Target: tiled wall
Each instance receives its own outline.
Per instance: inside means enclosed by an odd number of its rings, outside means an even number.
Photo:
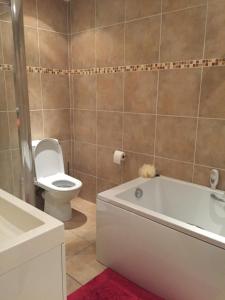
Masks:
[[[138,168],[144,163],[155,163],[158,172],[173,177],[208,185],[209,170],[213,167],[220,169],[221,173],[220,189],[225,187],[225,68],[214,63],[210,64],[203,59],[220,59],[225,57],[225,0],[150,0],[71,0],[71,17],[71,56],[72,79],[72,109],[73,113],[74,165],[75,175],[83,181],[84,185],[81,194],[84,198],[95,201],[96,193],[124,181],[137,177]],[[112,158],[115,149],[121,149],[126,152],[127,158],[123,166],[113,165]],[[149,64],[154,65],[160,63],[158,67],[144,71],[129,71],[144,69],[139,66]],[[167,71],[162,65],[169,61]],[[173,68],[175,62],[179,62],[177,67]]]
[[[208,185],[209,170],[213,167],[220,169],[221,173],[220,188],[225,188],[225,103],[224,99],[225,89],[225,2],[221,0],[92,0],[71,0],[70,4],[62,0],[24,0],[25,32],[29,87],[32,133],[32,138],[54,137],[60,139],[64,152],[65,161],[70,163],[71,172],[82,180],[84,184],[80,195],[89,200],[95,201],[96,193],[127,180],[137,177],[138,168],[144,163],[154,163],[161,174]],[[11,71],[0,71],[0,167],[3,171],[0,175],[0,185],[10,190],[19,177],[19,159],[17,133],[15,126],[15,98],[13,94],[13,80]],[[0,0],[0,64],[13,64],[13,50],[10,17],[5,11],[4,1]],[[115,149],[123,149],[128,157],[122,167],[112,163],[112,156]]]
[[[24,3],[26,49],[27,61],[27,65],[38,67],[42,70],[43,68],[52,69],[68,69],[68,45],[68,28],[69,16],[68,3],[61,0],[26,0]],[[40,139],[46,137],[53,137],[59,139],[64,151],[65,161],[71,162],[71,155],[70,104],[69,81],[68,75],[46,73],[41,71],[40,73],[30,72],[28,74],[32,136],[33,139]],[[29,58],[33,56],[33,59]]]
[[[54,137],[59,139],[63,148],[66,165],[69,160],[71,166],[71,159],[71,133],[69,79],[69,75],[55,75],[45,69],[64,69],[68,70],[68,40],[68,20],[69,7],[68,3],[61,0],[24,0],[24,12],[25,34],[27,66],[32,67],[28,75],[29,94],[32,136],[33,139],[40,139],[44,137]],[[18,141],[15,116],[15,100],[13,80],[13,71],[0,71],[0,167],[1,171],[0,178],[0,187],[1,187],[19,196],[20,192],[19,183],[20,174],[19,169],[19,158]],[[12,36],[11,19],[6,1],[0,0],[0,28],[1,32],[0,47],[0,64],[4,64],[13,65],[14,55]],[[37,73],[33,67],[37,67]]]

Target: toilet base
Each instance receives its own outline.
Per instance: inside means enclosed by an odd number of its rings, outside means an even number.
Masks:
[[[43,194],[44,200],[45,198],[44,210],[46,213],[58,219],[63,222],[70,220],[72,217],[72,210],[71,206],[70,201],[60,201],[60,199],[54,197],[48,192],[44,192]]]

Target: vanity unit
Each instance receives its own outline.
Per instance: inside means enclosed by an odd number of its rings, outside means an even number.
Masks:
[[[0,298],[6,300],[10,300],[14,299],[19,300],[66,300],[65,272],[64,228],[63,223],[19,199],[1,190],[0,191],[0,294]]]

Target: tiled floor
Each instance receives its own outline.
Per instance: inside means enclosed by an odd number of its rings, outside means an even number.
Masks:
[[[96,233],[96,205],[80,198],[76,198],[74,201],[73,199],[71,203],[73,210],[73,216],[71,220],[65,223],[65,232],[66,254],[66,261],[67,283],[67,293],[69,294],[78,289],[82,285],[86,283],[104,270],[105,268],[104,266],[96,261],[95,249]]]

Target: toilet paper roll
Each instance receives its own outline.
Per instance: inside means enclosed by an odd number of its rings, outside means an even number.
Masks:
[[[126,160],[125,159],[125,153],[122,151],[117,150],[114,152],[113,161],[114,163],[120,165],[122,161]]]

